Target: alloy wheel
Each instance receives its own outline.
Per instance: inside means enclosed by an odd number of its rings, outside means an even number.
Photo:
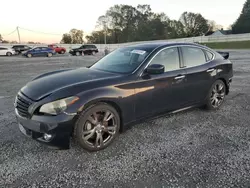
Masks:
[[[114,136],[118,130],[117,122],[115,116],[111,111],[107,110],[101,110],[91,113],[88,117],[83,127],[82,134],[82,138],[83,140],[89,147],[101,149],[105,147],[107,145],[113,140]]]
[[[224,99],[225,95],[225,86],[221,83],[216,83],[213,88],[211,94],[210,100],[211,104],[214,108],[218,108],[222,103]]]

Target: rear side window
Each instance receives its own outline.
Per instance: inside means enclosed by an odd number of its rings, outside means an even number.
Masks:
[[[211,52],[207,51],[206,52],[208,60],[209,61],[211,61],[212,60],[214,56]]]
[[[204,53],[202,49],[194,47],[182,47],[182,51],[185,67],[192,67],[201,65],[205,63],[206,63],[206,58]]]

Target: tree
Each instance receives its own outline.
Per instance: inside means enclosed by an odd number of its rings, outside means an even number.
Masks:
[[[106,14],[99,17],[97,21],[96,30],[86,37],[89,43],[104,43],[105,35],[107,43],[120,43],[136,41],[158,40],[175,38],[186,37],[198,36],[203,35],[210,29],[208,21],[199,14],[184,12],[181,17],[179,21],[175,20],[171,20],[165,13],[156,13],[152,12],[150,5],[139,5],[135,7],[128,5],[115,5],[111,7],[107,10]],[[216,27],[215,21],[212,29]]]
[[[246,33],[250,33],[250,0],[247,0],[244,5],[241,13],[239,17],[236,21],[232,26],[232,30],[233,34]]]
[[[223,29],[223,26],[218,24],[213,20],[208,20],[209,31],[213,31],[214,33],[214,31]]]
[[[71,37],[72,41],[72,44],[82,44],[83,42],[83,31],[81,30],[75,29],[71,29],[69,33]]]
[[[209,31],[209,27],[208,22],[201,14],[197,14],[190,12],[184,12],[181,16],[179,20],[183,25],[184,26],[184,30],[186,35],[186,37],[191,37],[200,36],[205,34]]]
[[[4,40],[3,39],[2,35],[0,33],[0,41]]]
[[[63,34],[63,35],[60,43],[69,44],[73,43],[72,42],[72,39],[70,34],[67,33]]]

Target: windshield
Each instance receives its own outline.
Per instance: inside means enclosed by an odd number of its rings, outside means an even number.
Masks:
[[[121,48],[114,51],[109,54],[103,58],[93,65],[92,64],[91,69],[96,69],[110,72],[119,73],[130,73],[134,71],[146,58],[149,53],[149,52],[142,50],[129,47],[125,47],[127,48]]]

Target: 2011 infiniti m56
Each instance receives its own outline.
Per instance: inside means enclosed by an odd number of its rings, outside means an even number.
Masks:
[[[89,67],[74,69],[59,70],[41,75],[35,78],[22,88],[18,93],[14,103],[19,127],[22,133],[36,140],[61,149],[68,149],[70,146],[70,138],[72,137],[84,148],[90,151],[95,151],[103,149],[111,144],[120,132],[130,124],[158,114],[184,109],[195,106],[205,106],[210,110],[219,108],[222,104],[225,97],[229,92],[230,83],[233,76],[232,64],[228,59],[230,53],[217,52],[207,47],[191,43],[154,43],[150,44],[143,44],[120,48],[114,51]]]

